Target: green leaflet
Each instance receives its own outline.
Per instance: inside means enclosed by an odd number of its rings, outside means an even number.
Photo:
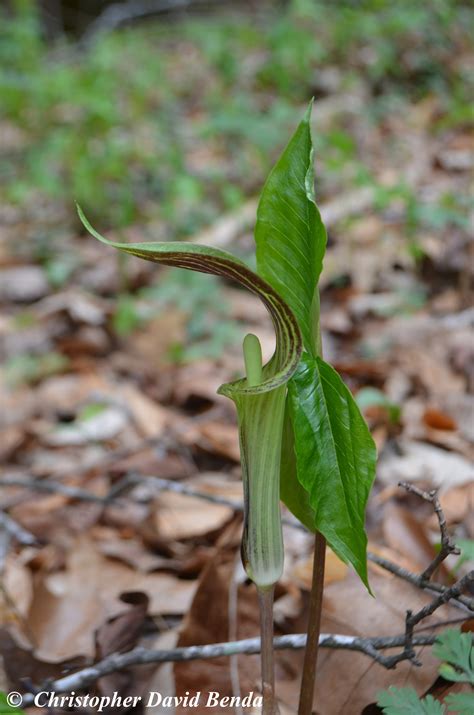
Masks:
[[[90,233],[103,243],[150,261],[232,278],[260,297],[269,311],[276,333],[276,350],[270,362],[262,368],[251,354],[247,361],[252,375],[258,375],[258,384],[244,378],[221,386],[218,391],[235,401],[238,416],[245,504],[244,517],[243,560],[249,575],[259,587],[267,587],[276,582],[281,574],[283,565],[283,550],[279,504],[279,485],[282,429],[284,413],[286,383],[297,367],[302,350],[302,341],[297,322],[289,307],[268,283],[249,269],[245,264],[224,251],[204,246],[185,243],[149,243],[125,244],[109,241],[96,232],[78,207],[79,217]]]
[[[319,339],[319,297],[317,288],[326,244],[326,232],[316,205],[314,195],[313,151],[310,126],[311,105],[283,153],[271,172],[264,186],[258,207],[255,233],[257,264],[258,273],[276,290],[289,305],[297,319],[303,338],[305,348],[311,355],[316,356]]]
[[[314,517],[313,523],[304,522],[313,530],[319,530],[326,538],[331,547],[341,559],[352,564],[368,588],[366,557],[367,540],[364,528],[364,514],[375,471],[376,449],[369,431],[350,392],[334,369],[320,358],[313,359],[305,353],[297,370],[289,385],[289,410],[296,436],[295,447],[298,480],[307,492]],[[298,503],[296,516],[300,517]]]
[[[468,693],[452,693],[445,698],[445,702],[448,707],[450,712],[456,713],[456,715],[471,715],[474,711],[474,692],[470,692]]]
[[[474,686],[474,643],[472,633],[461,633],[459,629],[448,629],[438,637],[433,649],[433,655],[443,661],[439,671],[444,678],[455,682],[466,682]]]
[[[320,531],[333,549],[344,561],[352,563],[367,587],[366,545],[367,540],[364,528],[364,514],[368,496],[375,474],[375,445],[351,394],[337,374],[321,358],[318,282],[326,245],[326,233],[314,200],[313,153],[310,126],[310,107],[266,182],[259,205],[255,233],[258,272],[275,288],[292,309],[298,321],[306,351],[297,371],[289,381],[281,460],[281,498],[296,517],[312,531]]]
[[[419,698],[414,688],[409,687],[399,688],[391,685],[386,692],[379,692],[377,705],[383,708],[384,715],[445,715],[446,711],[444,706],[430,695],[422,699]]]
[[[399,688],[393,686],[378,694],[378,705],[383,708],[384,715],[444,715],[448,713],[455,713],[459,715],[472,715],[474,711],[474,692],[453,693],[444,698],[444,705],[430,695],[420,699],[413,688]],[[433,647],[433,656],[448,662],[442,664],[439,673],[448,680],[473,683],[474,671],[474,657],[473,638],[471,633],[463,633],[458,629],[450,629],[439,635]],[[447,712],[445,706],[449,706]]]

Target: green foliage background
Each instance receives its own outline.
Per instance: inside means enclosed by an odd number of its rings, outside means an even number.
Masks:
[[[0,191],[6,199],[25,210],[34,202],[53,201],[70,205],[72,196],[83,205],[92,206],[106,225],[120,226],[159,219],[164,240],[191,234],[257,191],[290,132],[295,108],[305,105],[309,97],[324,95],[323,68],[336,66],[342,69],[342,88],[350,91],[362,79],[369,82],[374,98],[369,110],[376,122],[406,97],[416,101],[434,92],[442,98],[443,112],[440,123],[456,124],[469,118],[468,68],[455,64],[456,48],[467,43],[472,7],[456,0],[432,0],[425,2],[374,0],[329,3],[310,0],[292,0],[284,9],[264,3],[256,15],[230,10],[173,22],[151,21],[101,37],[84,49],[65,39],[52,44],[43,40],[32,0],[15,0],[12,17],[0,9],[0,120],[20,129],[19,141],[5,150],[0,172]],[[318,172],[328,183],[343,169],[350,169],[356,182],[371,181],[351,134],[337,120],[331,129],[316,133]]]

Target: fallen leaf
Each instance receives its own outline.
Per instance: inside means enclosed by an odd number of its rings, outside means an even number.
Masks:
[[[324,577],[324,585],[337,581],[342,580],[347,576],[348,570],[348,566],[341,561],[330,548],[326,548],[325,568]],[[313,564],[313,555],[301,561],[296,563],[291,574],[296,584],[305,590],[311,591]]]
[[[124,410],[116,407],[111,406],[105,408],[99,413],[86,419],[77,419],[72,425],[62,425],[57,427],[52,431],[43,435],[43,442],[49,445],[54,446],[82,445],[92,441],[106,441],[115,437],[124,429],[127,424],[127,416]]]
[[[50,288],[44,271],[41,267],[33,265],[9,267],[0,269],[0,301],[24,302],[28,303],[38,300],[47,294]]]
[[[151,437],[157,437],[162,434],[169,421],[168,411],[142,393],[132,383],[117,387],[116,395],[123,403],[131,415],[141,435],[146,438]]]
[[[195,582],[182,580],[167,574],[140,574],[121,563],[108,559],[100,554],[93,542],[86,538],[81,538],[69,552],[66,570],[45,576],[41,574],[35,579],[34,594],[27,621],[29,631],[34,635],[36,648],[35,655],[40,659],[56,662],[78,655],[94,656],[94,633],[106,620],[123,612],[124,608],[119,598],[124,592],[141,591],[150,598],[150,615],[169,614],[181,614],[187,611],[196,587]]]
[[[456,430],[457,426],[456,422],[448,415],[435,408],[428,408],[424,411],[423,419],[426,425],[435,429],[442,430]]]
[[[459,455],[451,453],[434,446],[404,439],[399,439],[397,452],[385,450],[379,461],[378,470],[378,477],[385,484],[394,484],[400,481],[411,481],[424,480],[443,491],[451,487],[464,484],[472,480],[474,476],[474,471],[471,462]]]
[[[233,517],[233,509],[224,505],[214,504],[203,499],[170,492],[164,492],[159,497],[155,514],[155,520],[156,530],[160,537],[166,540],[178,540],[201,536],[217,530]]]
[[[145,573],[161,569],[171,569],[175,564],[169,559],[154,553],[147,549],[143,542],[135,538],[121,538],[113,531],[113,536],[108,538],[97,540],[97,547],[100,553],[109,558],[116,559],[141,572]]]
[[[130,608],[110,618],[97,629],[95,636],[96,647],[95,660],[101,660],[110,654],[126,652],[136,646],[146,616],[149,603],[148,595],[141,592],[124,592],[119,599]]]

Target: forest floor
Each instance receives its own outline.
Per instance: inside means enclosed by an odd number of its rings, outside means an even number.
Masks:
[[[239,557],[242,517],[238,438],[233,405],[215,393],[220,384],[242,373],[241,339],[250,330],[260,336],[267,358],[274,347],[269,318],[258,300],[230,284],[203,276],[155,267],[133,258],[126,262],[82,232],[68,197],[58,187],[62,180],[107,236],[135,240],[178,238],[223,247],[248,258],[252,251],[252,229],[261,181],[303,112],[309,86],[280,105],[265,92],[279,93],[268,68],[293,67],[276,42],[278,26],[258,45],[245,17],[229,50],[229,18],[207,24],[201,19],[177,25],[159,47],[166,55],[165,79],[154,97],[144,68],[142,120],[133,115],[138,89],[122,116],[126,141],[138,126],[134,156],[119,152],[120,136],[100,148],[99,87],[91,84],[94,67],[102,66],[104,89],[111,86],[118,41],[112,36],[76,72],[78,97],[65,93],[67,61],[53,81],[41,67],[48,126],[34,126],[18,119],[13,89],[1,127],[0,151],[11,164],[5,175],[11,190],[0,209],[0,330],[2,426],[0,500],[3,530],[0,543],[2,577],[0,650],[5,658],[1,689],[23,691],[113,653],[141,645],[158,650],[258,636],[258,612],[254,587],[246,581]],[[333,60],[311,85],[316,96],[313,119],[318,201],[330,235],[321,286],[324,355],[350,386],[371,428],[379,452],[377,478],[366,515],[370,552],[417,574],[435,558],[441,535],[432,505],[397,486],[400,480],[438,491],[450,532],[462,551],[441,566],[435,580],[448,586],[472,567],[474,490],[472,463],[474,449],[472,261],[468,204],[473,152],[472,139],[463,112],[428,85],[417,94],[395,90],[384,68],[378,81],[351,59],[330,56]],[[347,566],[328,551],[322,632],[370,637],[403,634],[406,611],[430,602],[430,595],[369,560],[372,599]],[[316,684],[321,715],[373,713],[379,692],[394,684],[442,698],[452,689],[438,677],[439,662],[428,647],[419,647],[420,668],[406,662],[388,671],[362,653],[323,649]],[[136,667],[101,678],[93,686],[98,693],[236,692],[236,677],[242,693],[258,690],[258,655]],[[276,591],[275,614],[277,635],[304,632],[311,576],[312,538],[285,516],[285,571]],[[282,649],[277,656],[277,690],[282,714],[295,712],[303,651]],[[144,60],[152,31],[126,30],[125,54],[141,47],[136,66]],[[432,628],[467,616],[452,606],[438,610],[427,623]],[[96,126],[99,138],[82,173],[78,168],[85,131],[92,143]],[[456,27],[454,70],[467,66],[468,53]],[[101,159],[118,163],[118,180],[106,173],[88,184]],[[164,143],[146,116],[159,108],[167,132]],[[165,162],[146,182],[140,172],[153,172],[154,148]],[[236,74],[239,88],[225,113],[217,100],[229,99]],[[83,115],[91,91],[90,129]],[[102,121],[112,124],[106,96]],[[395,49],[411,57],[402,37]],[[235,108],[244,89],[247,106]],[[78,121],[81,139],[70,138]],[[24,99],[38,109],[37,95]],[[131,169],[125,183],[122,162]],[[133,210],[123,205],[128,191]],[[153,715],[171,711],[155,706]]]

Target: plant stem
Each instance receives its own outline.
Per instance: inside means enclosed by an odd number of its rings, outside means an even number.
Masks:
[[[258,588],[258,592],[260,612],[261,642],[261,668],[262,684],[263,704],[262,715],[279,715],[279,710],[275,700],[274,656],[273,641],[273,611],[274,585],[266,588]]]
[[[326,540],[321,533],[316,532],[315,537],[312,582],[310,598],[310,605],[307,634],[307,643],[305,651],[298,715],[312,715],[313,700],[319,642],[324,581]]]

